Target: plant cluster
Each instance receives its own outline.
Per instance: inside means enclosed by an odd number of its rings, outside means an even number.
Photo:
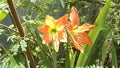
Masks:
[[[1,0],[0,3],[0,67],[3,68],[108,68],[118,68],[120,63],[120,57],[119,52],[120,48],[120,38],[119,27],[120,21],[119,17],[120,15],[120,11],[118,10],[120,5],[114,0],[113,1],[109,0],[93,0],[95,1],[89,0],[13,0]]]

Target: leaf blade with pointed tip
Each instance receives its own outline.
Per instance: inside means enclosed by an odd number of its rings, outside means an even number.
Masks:
[[[0,22],[7,16],[8,12],[9,11],[4,11],[0,10]]]
[[[95,28],[89,32],[89,36],[90,36],[93,43],[94,44],[96,40],[98,35],[100,32],[101,28],[104,23],[106,18],[109,11],[110,6],[111,2],[111,0],[108,0],[105,5],[101,10],[96,20],[95,21],[95,25],[94,23]],[[85,46],[84,49],[85,50],[84,53],[80,53],[76,66],[78,67],[83,66],[86,64],[87,60],[91,59],[90,58],[91,53],[92,55],[92,51],[94,51],[95,46]]]

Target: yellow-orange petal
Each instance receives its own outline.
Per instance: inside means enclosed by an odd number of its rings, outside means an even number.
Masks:
[[[58,34],[58,39],[60,40],[64,39],[63,34],[64,36],[64,31],[62,30],[63,31],[59,31]]]
[[[94,25],[91,25],[86,23],[81,26],[79,26],[76,30],[76,32],[83,32],[88,31],[94,28]]]
[[[49,27],[48,25],[42,25],[44,26],[39,26],[38,29],[40,32],[45,33],[48,31]]]
[[[57,40],[53,40],[52,45],[53,43],[53,47],[57,53],[59,50],[59,41]]]
[[[56,23],[55,22],[56,26],[60,27],[59,26],[65,25],[66,21],[67,23],[68,18],[68,14],[65,14],[65,15],[58,19]]]
[[[65,25],[69,31],[70,31],[74,29],[74,27],[70,22],[66,22]]]
[[[48,25],[44,25],[39,27],[38,26],[38,30],[43,33],[43,43],[46,44],[50,43],[51,41],[49,38],[49,32],[48,34],[49,26]]]
[[[55,19],[52,17],[48,15],[47,15],[45,19],[45,25],[54,26],[55,24]]]
[[[83,49],[79,44],[74,38],[72,35],[72,34],[69,33],[73,46],[78,50],[80,50],[83,54]]]
[[[44,44],[48,44],[53,40],[50,40],[49,35],[47,32],[43,34],[43,42]]]
[[[75,27],[79,25],[80,21],[80,20],[77,9],[74,7],[71,8],[70,18],[71,24]]]
[[[58,32],[58,40],[62,40],[62,41],[66,42],[67,39],[65,30],[62,30]]]
[[[74,35],[74,39],[80,44],[86,44],[91,45],[92,43],[91,39],[90,38],[86,32],[81,32],[83,33],[80,32],[76,35]]]

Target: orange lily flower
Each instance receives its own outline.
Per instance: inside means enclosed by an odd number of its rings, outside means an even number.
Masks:
[[[46,16],[45,20],[45,24],[42,26],[38,27],[38,30],[43,33],[43,43],[46,44],[52,43],[53,47],[57,53],[59,49],[59,43],[60,41],[65,42],[67,42],[66,33],[64,29],[65,22],[67,22],[68,16],[68,14],[67,14],[65,15],[57,20],[56,20],[52,17],[48,15]]]
[[[88,30],[93,29],[94,25],[91,25],[86,23],[80,26],[79,25],[80,20],[77,9],[74,7],[72,7],[71,10],[70,17],[69,15],[70,22],[68,23],[67,21],[66,25],[68,28],[68,33],[70,36],[70,38],[72,42],[74,47],[82,52],[83,52],[83,48],[78,44],[86,44],[91,45],[92,43],[91,39],[90,38],[86,32],[84,31],[90,31]]]

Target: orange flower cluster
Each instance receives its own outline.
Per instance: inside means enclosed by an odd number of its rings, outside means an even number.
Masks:
[[[94,25],[91,25],[86,23],[80,26],[79,27],[80,20],[77,9],[74,7],[72,7],[71,10],[70,15],[68,16],[68,14],[66,14],[62,17],[57,20],[56,20],[52,17],[47,15],[45,19],[45,24],[43,26],[39,26],[38,29],[39,31],[43,33],[43,43],[46,44],[52,43],[53,47],[56,51],[57,53],[59,49],[59,43],[62,42],[67,42],[67,34],[65,28],[66,26],[67,28],[68,35],[69,35],[73,45],[76,49],[81,51],[82,53],[83,51],[83,47],[82,49],[81,44],[86,44],[91,45],[92,43],[91,39],[90,38],[86,32],[84,31],[88,31],[94,28]],[[69,19],[69,20],[68,22],[68,17]]]

